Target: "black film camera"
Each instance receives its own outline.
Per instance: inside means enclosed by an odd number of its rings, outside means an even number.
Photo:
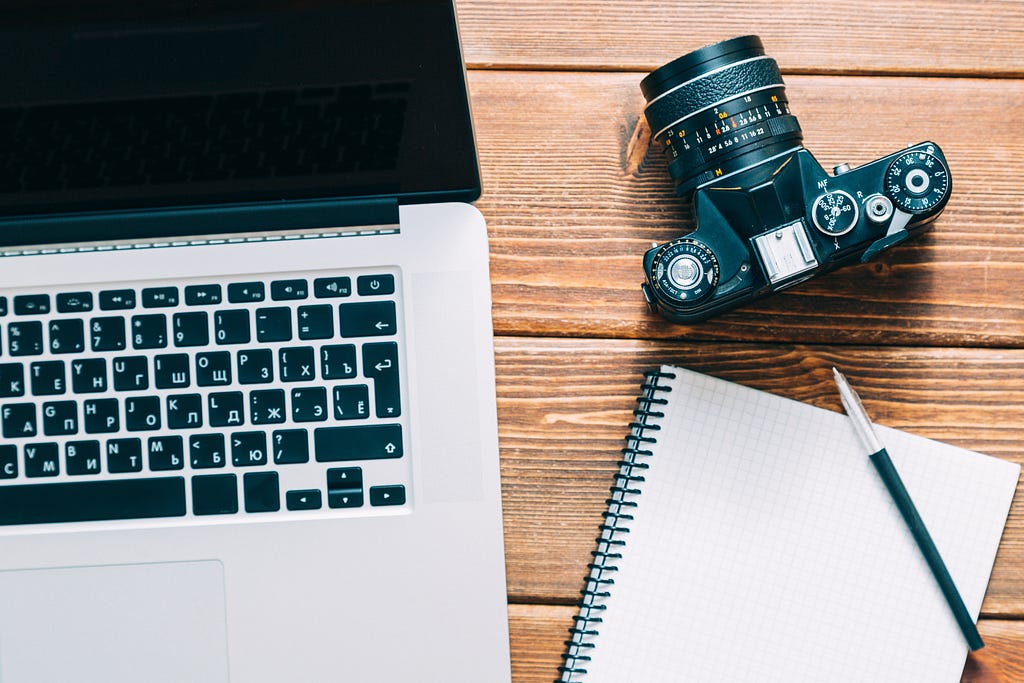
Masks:
[[[830,176],[802,145],[802,131],[790,109],[777,63],[766,55],[758,36],[743,36],[708,46],[679,58],[647,75],[640,84],[647,103],[645,113],[655,144],[665,148],[678,196],[692,196],[698,229],[645,253],[643,292],[651,308],[675,323],[697,322],[852,262],[863,261],[919,232],[942,212],[951,192],[951,180],[943,153],[933,142],[920,143],[852,170],[847,164],[839,165]]]

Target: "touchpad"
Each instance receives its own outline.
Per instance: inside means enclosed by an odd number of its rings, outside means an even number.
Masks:
[[[0,683],[38,683],[44,681],[63,681],[115,683],[204,681],[228,682],[223,566],[218,561],[203,561],[10,571],[0,573]]]

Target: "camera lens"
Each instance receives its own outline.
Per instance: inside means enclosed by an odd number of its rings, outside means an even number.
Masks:
[[[645,112],[655,142],[666,150],[670,172],[680,197],[702,185],[801,146],[802,133],[796,118],[790,112],[783,82],[776,61],[765,55],[762,42],[758,36],[742,36],[711,45],[687,54],[652,72],[643,79],[640,86],[647,101]]]

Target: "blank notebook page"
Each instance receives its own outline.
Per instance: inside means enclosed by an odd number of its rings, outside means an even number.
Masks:
[[[659,380],[672,391],[657,395],[668,399],[649,463],[622,554],[583,681],[590,683],[673,681],[779,683],[812,682],[959,682],[967,654],[966,642],[931,571],[846,416],[678,368],[665,368],[677,378]],[[884,427],[876,427],[974,618],[978,616],[1019,474],[1017,465]]]

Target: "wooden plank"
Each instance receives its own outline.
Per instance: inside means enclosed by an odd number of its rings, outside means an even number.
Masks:
[[[524,605],[509,605],[510,632],[513,664],[513,682],[518,683],[552,683],[556,678],[569,628],[576,609],[566,606]],[[986,643],[985,648],[969,656],[961,683],[999,683],[1024,680],[1024,623],[1018,621],[996,620],[981,620],[979,629]]]
[[[977,3],[952,3],[941,0],[898,0],[894,2],[843,0],[822,4],[783,0],[766,5],[712,9],[694,0],[635,0],[613,4],[602,0],[520,0],[512,4],[500,0],[458,0],[459,21],[467,60],[474,68],[513,67],[648,71],[701,46],[755,31],[762,37],[768,51],[786,71],[825,73],[898,73],[1024,75],[1024,6],[1012,0]]]
[[[493,72],[472,72],[470,80],[485,192],[478,204],[490,225],[495,327],[502,334],[791,341],[944,346],[1022,346],[1024,340],[1024,244],[1020,231],[1024,189],[1015,170],[1024,167],[1024,137],[981,133],[986,126],[1005,132],[1024,129],[1024,81],[831,77],[793,77],[787,80],[791,101],[805,131],[805,144],[827,169],[843,161],[859,165],[929,137],[943,146],[951,167],[954,194],[945,212],[923,237],[883,253],[873,262],[844,269],[697,326],[671,326],[647,311],[639,289],[643,251],[695,228],[688,204],[674,197],[661,153],[649,152],[636,74]]]
[[[498,338],[496,356],[508,590],[515,602],[571,603],[577,600],[613,475],[643,372],[662,363],[673,363],[832,410],[842,411],[830,370],[838,366],[858,389],[870,414],[878,422],[1020,463],[1024,462],[1024,350],[834,347],[566,339]],[[1024,616],[1024,505],[1018,492],[982,610],[988,616]]]

